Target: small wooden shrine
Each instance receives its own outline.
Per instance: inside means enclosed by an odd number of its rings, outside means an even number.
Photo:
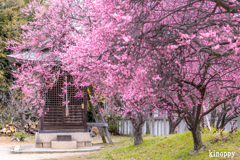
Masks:
[[[62,149],[66,148],[70,149],[92,145],[89,132],[87,132],[87,126],[96,126],[99,130],[102,137],[103,142],[107,143],[106,142],[103,131],[101,128],[102,126],[106,135],[109,143],[112,143],[110,135],[107,128],[107,124],[104,120],[101,114],[98,106],[96,106],[98,113],[99,113],[100,121],[97,117],[93,106],[89,100],[91,100],[87,92],[87,87],[82,87],[84,95],[82,98],[75,97],[76,92],[76,88],[73,86],[68,86],[66,95],[61,97],[64,82],[70,82],[73,80],[70,75],[60,77],[56,80],[55,84],[52,89],[47,92],[45,102],[44,112],[47,112],[40,119],[40,128],[38,133],[36,133],[35,140],[35,148],[45,148]],[[23,54],[24,55],[8,55],[7,57],[11,64],[17,68],[27,60],[34,60],[34,57],[30,55],[31,58],[27,57]],[[87,108],[88,104],[90,107],[92,112],[95,119],[96,123],[87,123]],[[70,101],[67,105],[63,106],[63,104],[66,100]],[[93,90],[91,86],[89,87],[92,96]]]
[[[46,95],[46,101],[45,110],[43,111],[47,113],[41,118],[40,129],[39,133],[58,131],[58,132],[63,131],[86,131],[87,129],[87,98],[86,87],[81,89],[86,93],[84,93],[84,97],[82,98],[75,98],[76,90],[74,86],[68,86],[66,95],[62,97],[58,95],[62,95],[62,90],[64,82],[65,81],[71,81],[71,77],[70,76],[66,76],[66,77],[59,77],[54,86]],[[70,101],[67,106],[63,106],[63,102],[67,100]]]

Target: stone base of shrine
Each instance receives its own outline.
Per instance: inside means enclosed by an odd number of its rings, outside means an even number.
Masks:
[[[69,132],[67,133],[36,133],[35,136],[35,148],[44,148],[61,149],[76,149],[76,148],[92,146],[92,144],[89,132]],[[65,141],[58,141],[57,137],[59,136],[71,136],[71,140]]]

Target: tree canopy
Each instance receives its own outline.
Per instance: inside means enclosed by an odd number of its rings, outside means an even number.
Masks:
[[[11,52],[10,50],[6,48],[7,44],[6,43],[10,40],[14,40],[21,41],[21,36],[22,30],[21,25],[25,24],[32,20],[32,15],[27,16],[21,12],[21,8],[22,9],[27,6],[27,4],[31,1],[27,0],[0,0],[0,104],[1,116],[2,120],[5,120],[9,118],[9,108],[5,108],[8,102],[9,96],[8,92],[12,82],[12,75],[11,73],[12,67],[6,57],[6,55],[10,54]]]
[[[21,40],[21,34],[22,28],[21,30],[21,25],[26,24],[32,18],[29,16],[27,16],[22,13],[21,10],[23,8],[27,5],[28,1],[20,0],[1,0],[0,3],[0,82],[1,80],[0,87],[0,92],[5,92],[9,89],[8,88],[11,83],[11,72],[10,74],[11,67],[6,57],[7,54],[10,54],[10,50],[6,49],[6,42],[9,40],[13,40],[13,39],[17,40]]]

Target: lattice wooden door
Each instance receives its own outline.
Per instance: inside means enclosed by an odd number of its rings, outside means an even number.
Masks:
[[[67,117],[66,114],[66,109],[64,109],[64,123],[83,123],[84,113],[84,107],[83,102],[84,104],[83,98],[76,98],[75,96],[76,92],[76,88],[73,86],[68,86],[67,89],[68,99],[70,102],[68,104],[69,111],[69,115]],[[68,78],[68,82],[72,82],[72,79],[69,75]]]
[[[59,78],[53,88],[47,92],[46,97],[46,101],[45,110],[46,114],[44,116],[43,121],[43,125],[46,126],[54,126],[51,128],[56,128],[56,124],[58,126],[75,126],[84,125],[84,107],[83,102],[84,104],[84,99],[82,98],[75,98],[76,90],[74,86],[68,86],[67,89],[67,96],[62,94],[62,89],[64,86],[65,77],[59,77]],[[66,101],[66,96],[70,102],[68,104],[68,109],[69,113],[67,117],[66,115],[66,106],[63,106],[63,102]],[[73,80],[70,76],[67,76],[68,82]],[[61,129],[67,127],[57,127]],[[59,96],[62,95],[64,96]]]
[[[59,78],[57,81],[57,82],[51,90],[50,89],[46,95],[46,101],[45,108],[44,108],[46,113],[44,116],[43,120],[43,124],[46,125],[63,124],[63,108],[62,103],[64,99],[63,98],[63,97],[58,96],[62,94],[62,89],[64,80],[63,77],[59,77]]]

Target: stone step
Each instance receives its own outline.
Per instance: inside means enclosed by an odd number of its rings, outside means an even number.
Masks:
[[[54,149],[77,149],[77,141],[51,141],[51,148]]]

